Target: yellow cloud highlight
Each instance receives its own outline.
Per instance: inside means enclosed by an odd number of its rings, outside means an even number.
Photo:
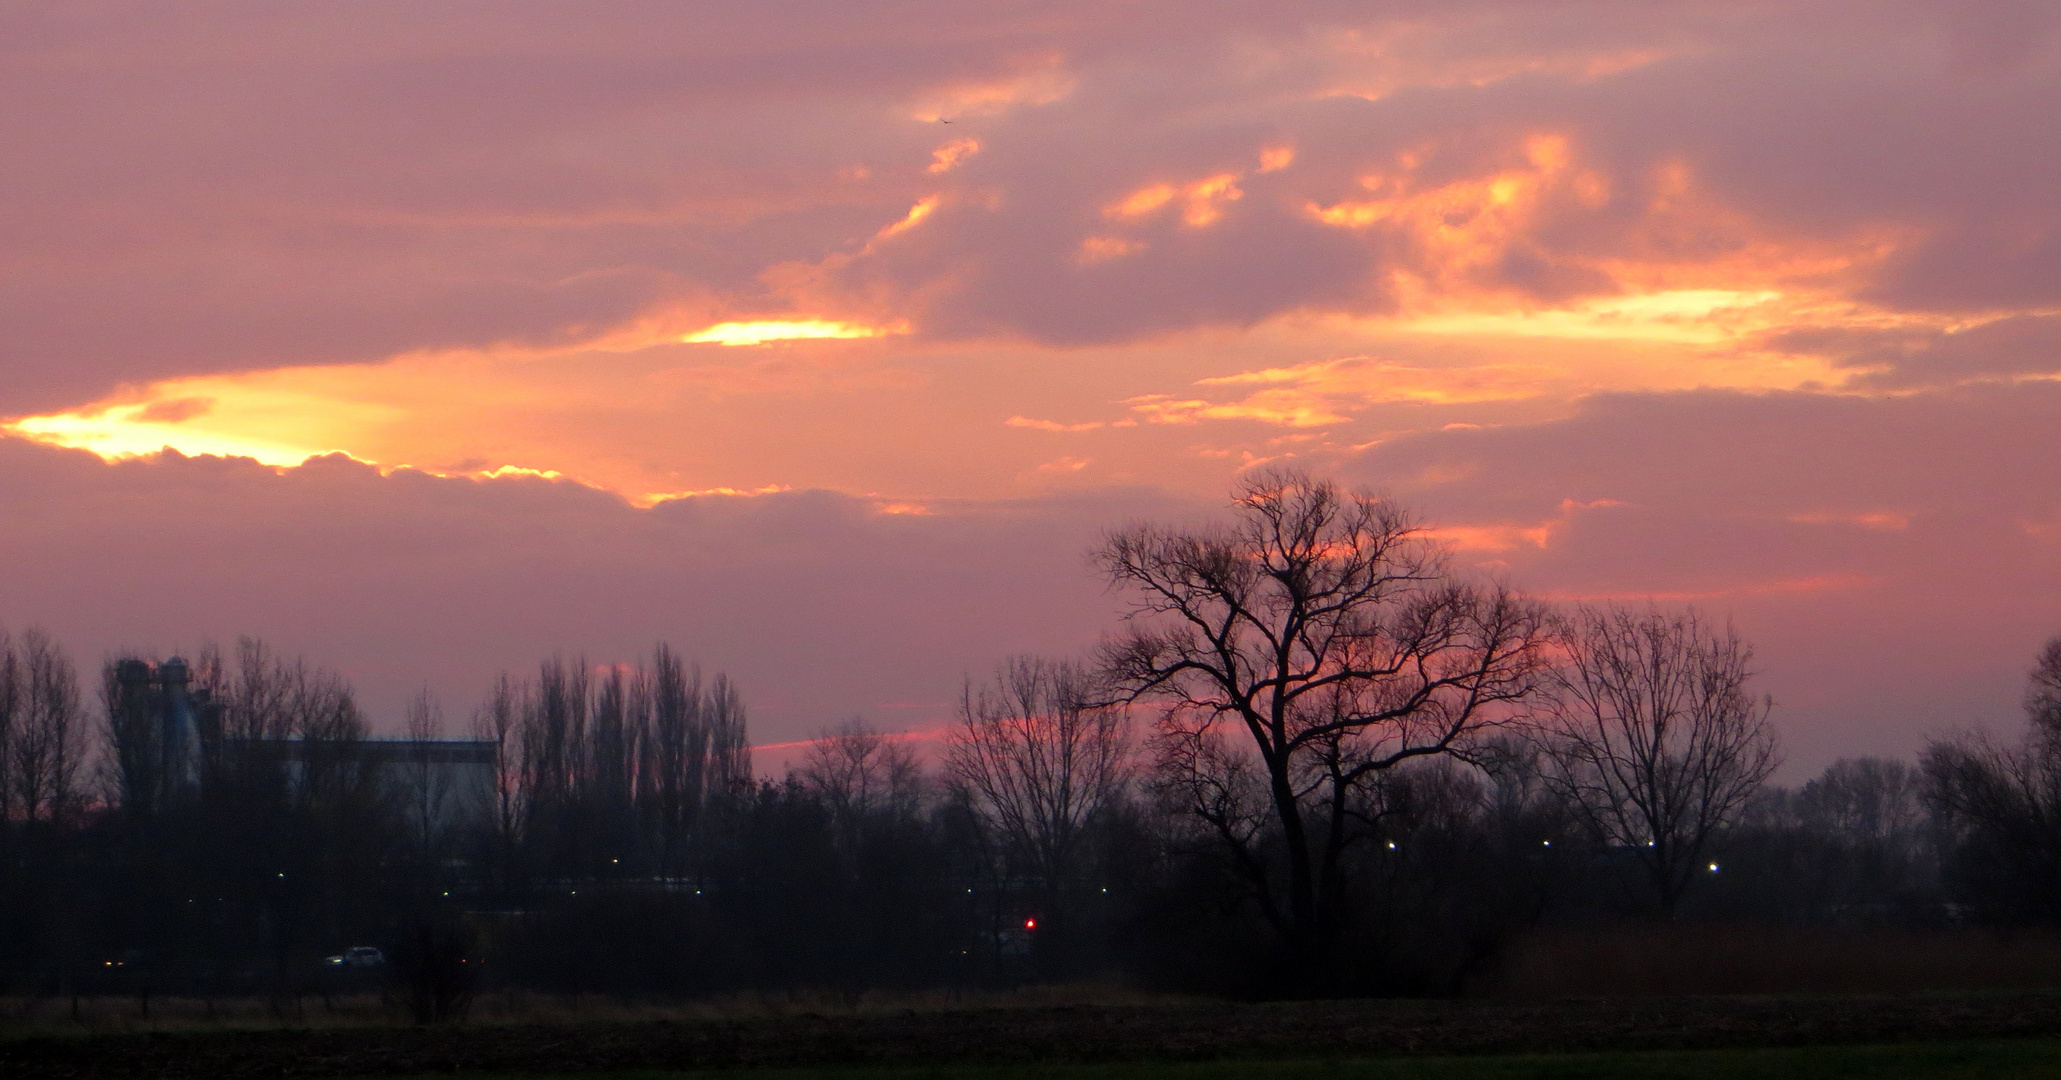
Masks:
[[[1173,185],[1161,183],[1141,188],[1106,209],[1105,216],[1119,218],[1136,218],[1148,215],[1171,202],[1178,193]]]
[[[526,477],[550,480],[558,480],[566,478],[559,470],[539,469],[510,465],[503,465],[489,470],[480,470],[468,473],[454,473],[445,475],[463,475],[478,479],[500,479],[514,477]]]
[[[409,472],[479,482],[530,480],[574,483],[613,492],[638,507],[693,494],[766,492],[750,487],[677,491],[681,476],[763,473],[767,469],[738,461],[680,463],[624,451],[593,429],[649,429],[682,399],[651,371],[622,372],[648,362],[619,354],[601,354],[554,373],[555,362],[524,354],[509,360],[468,353],[412,354],[383,364],[319,366],[180,379],[59,413],[0,420],[0,433],[52,446],[84,450],[110,461],[152,456],[166,450],[193,457],[245,458],[282,471],[326,455],[342,455],[386,474]],[[740,365],[701,353],[698,368],[729,370]],[[774,355],[742,365],[792,368],[794,359]],[[668,346],[652,351],[659,356],[697,355]],[[549,418],[569,413],[584,417],[580,423],[555,423]]]
[[[1291,167],[1296,157],[1296,148],[1287,144],[1263,148],[1260,155],[1259,173],[1269,173],[1278,171]]]
[[[884,240],[913,229],[934,212],[939,204],[940,196],[932,195],[924,198],[915,203],[903,218],[884,227],[875,235],[875,241]]]
[[[0,431],[48,445],[89,451],[105,459],[141,456],[172,449],[189,456],[211,455],[249,458],[273,467],[297,466],[308,458],[341,451],[316,444],[280,441],[183,426],[189,416],[166,417],[156,404],[117,405],[96,410],[25,417],[0,424]]]
[[[774,341],[872,338],[906,331],[901,327],[875,327],[833,320],[806,319],[802,320],[767,320],[724,322],[679,338],[682,343],[733,346],[759,345]]]
[[[1741,333],[1788,321],[1778,309],[1786,294],[1775,290],[1688,289],[1629,296],[1600,297],[1568,307],[1527,310],[1465,310],[1429,313],[1394,321],[1391,327],[1409,333],[1583,339],[1604,339],[1714,344],[1735,338]]]
[[[981,151],[983,145],[975,138],[960,138],[937,148],[933,153],[933,160],[926,170],[933,174],[941,174],[949,171]]]
[[[1159,394],[1143,395],[1127,399],[1123,402],[1150,424],[1193,424],[1205,420],[1245,420],[1295,427],[1311,427],[1339,423],[1348,419],[1347,415],[1330,407],[1329,403],[1311,396],[1283,390],[1263,390],[1237,402],[1217,403],[1199,399],[1179,399]]]
[[[51,446],[85,450],[110,461],[153,455],[168,450],[190,457],[209,456],[250,459],[276,469],[294,468],[313,458],[339,454],[378,469],[383,475],[407,469],[443,477],[482,480],[533,478],[556,481],[570,478],[560,471],[505,464],[493,467],[424,468],[401,462],[381,462],[349,450],[308,441],[292,442],[265,438],[263,423],[248,424],[250,413],[278,421],[280,408],[299,408],[302,414],[285,418],[282,426],[316,427],[318,415],[329,421],[391,419],[390,411],[347,402],[320,402],[262,390],[244,395],[232,394],[230,415],[214,417],[211,400],[188,397],[127,404],[91,406],[73,412],[20,418],[0,424],[0,431]],[[196,404],[208,400],[210,407],[196,408]]]
[[[645,508],[664,502],[705,497],[726,497],[749,498],[788,492],[794,489],[789,485],[775,484],[754,488],[741,488],[721,486],[702,489],[653,493],[630,499],[633,504]]]

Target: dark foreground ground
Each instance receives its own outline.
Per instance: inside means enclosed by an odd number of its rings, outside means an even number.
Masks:
[[[1849,1045],[1831,1075],[1903,1075],[1863,1061],[1938,1057],[1939,1075],[1962,1075],[1945,1066],[1959,1060],[1974,1075],[2017,1074],[2001,1064],[2022,1060],[2043,1076],[2061,1072],[2061,1051],[2049,1040],[2061,1035],[2061,994],[1512,1001],[1370,1001],[1255,1005],[1203,1004],[969,1009],[844,1016],[789,1015],[730,1020],[544,1024],[32,1036],[0,1040],[0,1077],[150,1078],[340,1077],[449,1074],[530,1074],[731,1069],[884,1069],[910,1076],[1033,1075],[1011,1066],[1069,1064],[1112,1067],[1080,1070],[1078,1076],[1392,1076],[1391,1064],[1357,1059],[1459,1055],[1551,1055],[1603,1051],[1631,1073],[1570,1059],[1541,1071],[1506,1071],[1493,1062],[1419,1062],[1408,1076],[1721,1076],[1694,1061],[1745,1059],[1736,1054],[1681,1057],[1691,1071],[1670,1073],[1657,1058],[1633,1068],[1642,1051]]]

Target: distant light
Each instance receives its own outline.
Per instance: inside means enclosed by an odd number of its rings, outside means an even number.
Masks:
[[[613,864],[619,864],[620,859],[613,859],[612,857],[611,862]]]
[[[1397,844],[1392,841],[1387,843],[1387,848],[1391,850],[1395,850],[1397,848]]]
[[[1026,920],[1025,925],[1026,930],[1034,930],[1036,927],[1036,922],[1035,918],[1030,918]]]
[[[1542,846],[1551,847],[1551,841],[1549,840],[1542,841]]]
[[[1713,862],[1708,865],[1708,868],[1711,873],[1718,873],[1720,869],[1719,863]]]

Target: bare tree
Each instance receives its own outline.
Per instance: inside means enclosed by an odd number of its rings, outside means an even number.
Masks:
[[[226,710],[223,736],[227,739],[245,742],[282,740],[296,736],[294,699],[297,690],[305,686],[309,676],[304,662],[298,658],[287,660],[276,655],[261,639],[245,635],[237,640],[236,675],[227,683]]]
[[[2051,751],[2048,741],[2037,733],[2017,746],[2005,745],[1975,733],[1930,743],[1922,757],[1927,801],[1946,824],[1949,872],[1963,898],[1974,900],[1986,918],[2005,922],[2061,920],[2061,756]]]
[[[45,632],[33,628],[22,635],[18,647],[18,714],[9,745],[9,777],[14,783],[15,805],[27,822],[58,819],[73,808],[77,791],[77,778],[84,750],[84,721],[75,669],[59,644]]]
[[[1731,627],[1713,629],[1693,610],[1678,613],[1617,607],[1579,607],[1561,621],[1564,661],[1554,669],[1542,715],[1544,747],[1553,765],[1549,778],[1596,841],[1629,852],[1643,869],[1659,911],[1671,917],[1703,866],[1710,838],[1733,820],[1778,764],[1774,731],[1768,719],[1772,701],[1749,693],[1751,649]]]
[[[1796,796],[1797,812],[1804,827],[1822,835],[1833,836],[1849,842],[1888,844],[1907,841],[1924,823],[1922,799],[1922,773],[1904,762],[1871,757],[1838,759],[1819,776],[1805,783]]]
[[[880,815],[902,820],[915,816],[921,800],[922,768],[912,748],[895,737],[875,730],[861,718],[853,717],[821,732],[809,745],[796,775],[806,788],[822,797],[840,841],[850,850],[857,842],[867,822]]]
[[[1348,850],[1367,835],[1366,788],[1371,777],[1413,758],[1451,753],[1531,693],[1542,658],[1542,609],[1498,586],[1476,587],[1458,581],[1440,551],[1395,504],[1291,471],[1255,474],[1236,490],[1232,525],[1188,530],[1141,526],[1109,535],[1095,555],[1114,583],[1130,593],[1129,632],[1106,647],[1106,670],[1126,700],[1163,703],[1157,726],[1161,777],[1228,849],[1267,918],[1307,962],[1329,965],[1327,945],[1341,929],[1347,906]],[[1277,874],[1268,850],[1277,836],[1286,874]]]
[[[587,781],[583,795],[597,852],[610,855],[610,866],[618,867],[637,850],[637,814],[634,802],[640,761],[646,751],[648,724],[648,680],[643,669],[612,664],[594,686]]]
[[[657,646],[647,680],[651,714],[649,743],[640,765],[640,802],[647,830],[653,837],[657,864],[663,873],[677,873],[682,867],[687,846],[702,807],[710,741],[700,669],[687,667],[668,645]]]
[[[490,833],[489,842],[495,857],[495,863],[504,873],[520,838],[520,830],[525,815],[521,801],[521,716],[520,689],[506,673],[498,677],[487,701],[476,710],[472,723],[473,738],[494,743]]]
[[[1120,795],[1127,780],[1125,716],[1122,710],[1097,702],[1089,674],[1073,663],[1023,655],[1002,663],[990,683],[977,686],[969,680],[962,694],[958,723],[946,741],[946,770],[951,779],[971,794],[973,807],[1026,873],[1054,898],[1074,883],[1083,836],[1090,818]]]
[[[519,684],[503,676],[479,722],[515,770],[498,781],[502,813],[519,812],[519,826],[497,830],[505,840],[520,834],[524,848],[564,871],[602,869],[629,872],[641,858],[667,875],[684,869],[689,837],[711,796],[736,789],[749,780],[750,761],[744,705],[734,684],[720,673],[706,685],[667,646],[659,645],[651,665],[613,665],[597,678],[584,659],[551,658],[540,665],[535,681]]]
[[[751,755],[748,741],[746,712],[740,692],[726,674],[718,673],[711,682],[704,707],[708,734],[708,760],[705,768],[704,795],[738,790],[751,779]]]
[[[424,687],[409,701],[405,716],[405,735],[410,744],[406,795],[409,823],[420,852],[425,859],[434,858],[441,844],[445,816],[452,797],[452,774],[438,759],[436,743],[443,737],[444,717],[440,703],[428,688]]]

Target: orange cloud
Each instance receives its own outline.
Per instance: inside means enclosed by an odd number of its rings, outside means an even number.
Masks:
[[[1090,265],[1130,255],[1145,250],[1148,246],[1145,242],[1110,236],[1091,236],[1084,240],[1075,258],[1081,265]]]
[[[1352,230],[1379,228],[1408,237],[1419,251],[1422,269],[1439,285],[1464,285],[1463,276],[1496,264],[1513,241],[1527,231],[1546,199],[1556,196],[1571,197],[1575,202],[1593,203],[1599,191],[1607,200],[1607,187],[1599,178],[1585,179],[1573,171],[1569,141],[1562,135],[1545,133],[1528,136],[1523,145],[1523,164],[1487,175],[1419,189],[1415,181],[1416,159],[1405,154],[1401,173],[1372,173],[1362,177],[1359,183],[1377,197],[1342,201],[1327,206],[1312,202],[1305,207],[1310,217],[1327,225]]]
[[[1426,530],[1427,534],[1459,551],[1497,553],[1524,547],[1545,549],[1571,524],[1578,513],[1595,509],[1619,507],[1627,505],[1617,500],[1603,499],[1584,502],[1564,498],[1555,517],[1532,523],[1496,523],[1481,525],[1446,525]]]
[[[975,138],[960,138],[937,148],[933,153],[933,160],[926,170],[930,173],[939,174],[947,172],[982,150],[982,144]]]
[[[1491,47],[1456,50],[1450,37],[1453,25],[1436,19],[1389,22],[1322,33],[1316,38],[1321,55],[1329,55],[1338,71],[1315,95],[1319,97],[1354,97],[1379,101],[1407,88],[1485,87],[1524,75],[1548,75],[1576,82],[1590,82],[1661,61],[1673,52],[1657,47],[1555,49],[1528,42],[1522,47]]]
[[[1291,391],[1263,390],[1237,402],[1215,403],[1199,399],[1176,399],[1167,395],[1153,394],[1126,399],[1124,403],[1149,424],[1193,424],[1205,420],[1245,420],[1296,427],[1319,426],[1344,422],[1348,417],[1331,409],[1322,402]]]
[[[1178,201],[1182,207],[1181,221],[1190,228],[1202,228],[1213,224],[1222,217],[1224,205],[1243,198],[1243,191],[1238,187],[1239,173],[1225,172],[1185,184],[1155,183],[1138,189],[1104,209],[1104,216],[1111,219],[1142,220]]]
[[[1785,519],[1796,524],[1849,525],[1872,530],[1885,531],[1901,531],[1907,528],[1912,520],[1910,514],[1885,510],[1855,513],[1818,512],[1790,515]]]
[[[930,91],[917,100],[909,110],[911,118],[927,122],[948,121],[963,117],[996,116],[1019,107],[1051,104],[1070,96],[1078,82],[1065,68],[1062,59],[1054,54],[1031,60],[1024,71],[993,78],[949,83]]]
[[[884,227],[876,234],[875,241],[884,240],[900,234],[914,228],[928,217],[935,212],[940,200],[940,196],[932,195],[924,198],[915,203],[903,218]]]
[[[1357,356],[1199,379],[1194,385],[1210,387],[1261,387],[1234,401],[1216,401],[1152,393],[1125,399],[1124,404],[1150,424],[1191,424],[1206,420],[1246,420],[1292,427],[1317,427],[1347,422],[1352,414],[1375,404],[1390,403],[1452,404],[1523,399],[1540,393],[1545,381],[1540,372],[1495,365],[1463,367],[1420,367]]]
[[[1097,429],[1105,426],[1104,422],[1094,421],[1070,424],[1053,421],[1029,418],[1018,415],[1010,417],[1004,422],[1007,426],[1057,432],[1077,432]]]

